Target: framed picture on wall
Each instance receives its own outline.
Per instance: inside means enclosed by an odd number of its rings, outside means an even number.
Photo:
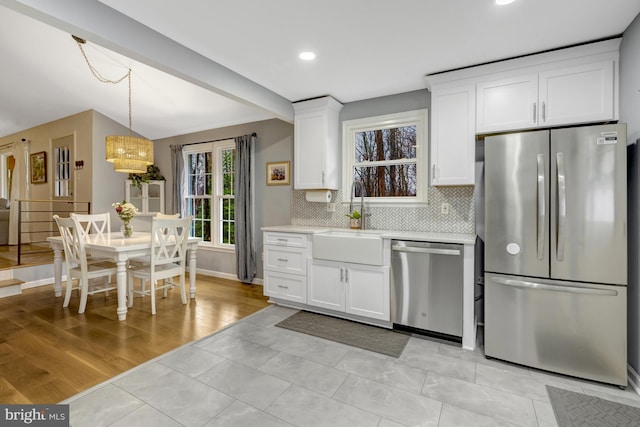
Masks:
[[[46,152],[42,151],[30,155],[30,169],[31,183],[34,184],[47,183],[46,158]]]
[[[290,161],[284,161],[282,162],[273,162],[267,163],[266,175],[267,177],[267,185],[290,185]]]

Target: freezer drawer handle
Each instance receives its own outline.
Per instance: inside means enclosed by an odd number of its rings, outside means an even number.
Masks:
[[[402,252],[425,253],[429,254],[448,255],[452,255],[456,256],[461,254],[460,250],[454,249],[444,249],[428,248],[414,247],[410,247],[399,245],[393,245],[391,250]]]
[[[537,197],[538,204],[537,227],[537,258],[542,261],[544,253],[544,245],[545,237],[544,233],[545,215],[546,208],[545,203],[546,198],[545,193],[545,175],[544,154],[537,154],[537,182],[538,186]]]
[[[579,294],[584,294],[608,296],[617,296],[618,292],[615,290],[610,290],[595,288],[591,288],[575,287],[563,285],[562,286],[548,285],[539,283],[517,280],[501,278],[502,277],[492,277],[491,279],[496,283],[513,287],[552,291],[559,292],[563,292]]]
[[[565,169],[564,154],[560,152],[557,155],[557,168],[558,208],[557,244],[556,255],[557,261],[563,261],[564,257],[566,226],[566,180]]]

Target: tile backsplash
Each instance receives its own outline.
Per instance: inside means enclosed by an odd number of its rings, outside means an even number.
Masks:
[[[468,186],[459,187],[429,187],[427,196],[428,202],[424,206],[416,207],[367,207],[367,212],[371,214],[367,219],[366,228],[405,231],[445,232],[452,233],[475,233],[475,220],[474,187]],[[345,216],[349,208],[348,204],[341,204],[342,195],[340,190],[332,191],[332,199],[336,204],[336,212],[327,212],[327,203],[306,202],[305,192],[301,190],[293,190],[291,200],[292,224],[347,228],[349,219]],[[443,202],[450,203],[450,213],[446,215],[441,214],[441,206]]]

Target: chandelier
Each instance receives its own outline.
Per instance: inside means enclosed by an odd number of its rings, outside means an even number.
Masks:
[[[103,77],[100,74],[90,63],[83,47],[86,41],[72,34],[72,38],[76,41],[91,72],[100,82],[115,84],[119,83],[126,78],[128,81],[128,106],[129,134],[125,136],[121,135],[114,135],[106,136],[105,141],[105,160],[114,164],[114,171],[126,173],[146,173],[148,166],[153,164],[154,160],[153,144],[150,140],[132,135],[132,120],[131,107],[132,103],[131,86],[131,69],[129,69],[125,75],[116,80],[110,80]]]

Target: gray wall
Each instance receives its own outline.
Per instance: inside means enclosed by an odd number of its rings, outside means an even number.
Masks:
[[[627,123],[629,149],[628,170],[628,278],[629,282],[628,291],[628,362],[636,372],[640,371],[640,263],[640,229],[638,217],[640,213],[638,200],[640,196],[640,168],[637,142],[640,137],[640,14],[630,25],[624,33],[620,49],[620,122]]]
[[[291,186],[266,186],[266,162],[293,161],[293,125],[279,120],[269,120],[221,128],[163,139],[154,141],[154,151],[157,165],[166,179],[166,204],[165,211],[169,213],[171,207],[173,180],[171,173],[171,162],[170,145],[194,143],[231,138],[256,132],[257,142],[255,149],[255,216],[254,221],[255,247],[258,258],[258,278],[262,278],[262,233],[259,229],[264,226],[289,224],[291,220],[290,202]],[[235,277],[235,254],[212,250],[198,250],[198,271],[214,272]]]

